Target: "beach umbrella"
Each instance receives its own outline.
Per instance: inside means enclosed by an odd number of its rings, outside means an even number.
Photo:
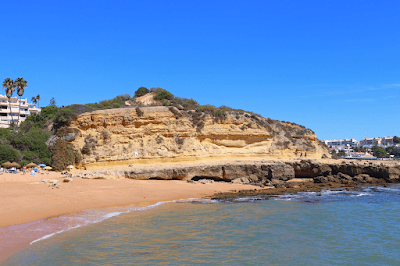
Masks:
[[[8,161],[2,164],[2,166],[6,168],[8,168],[12,167],[11,164],[12,163]]]
[[[24,165],[28,168],[34,168],[39,166],[32,162],[30,163],[26,165]]]
[[[71,168],[75,168],[71,165],[68,165],[66,168],[73,169]]]
[[[10,167],[21,168],[21,165],[15,162],[13,162],[10,164],[12,166]]]
[[[46,170],[52,170],[52,167],[48,166],[47,166],[42,169]]]
[[[38,164],[38,166],[42,167],[42,168],[47,166],[44,164]]]

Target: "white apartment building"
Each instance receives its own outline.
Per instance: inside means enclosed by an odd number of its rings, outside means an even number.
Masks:
[[[394,137],[383,137],[382,140],[382,145],[385,146],[393,146],[395,145],[394,141]]]
[[[20,100],[18,97],[12,97],[9,99],[5,96],[0,94],[0,128],[8,128],[12,122],[17,123],[19,122],[19,124],[27,118],[30,114],[35,113],[40,114],[41,109],[36,107],[36,104],[32,104],[28,103],[26,98]]]
[[[365,138],[361,139],[360,144],[360,146],[372,148],[370,147],[374,146],[382,146],[382,138],[376,137],[374,138]]]
[[[360,143],[353,138],[352,139],[348,139],[334,140],[324,140],[324,142],[328,147],[345,146],[349,145],[352,146],[356,146]]]

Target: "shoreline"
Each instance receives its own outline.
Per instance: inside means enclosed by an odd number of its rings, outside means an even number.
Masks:
[[[0,234],[0,263],[13,254],[26,247],[39,237],[29,237],[22,235],[17,239],[11,234],[5,232],[17,231],[35,224],[46,224],[50,221],[57,221],[65,217],[77,215],[84,215],[89,212],[101,212],[101,209],[145,208],[163,202],[172,202],[177,200],[200,199],[228,200],[236,198],[257,196],[266,199],[273,195],[280,195],[290,193],[322,191],[323,189],[350,188],[361,186],[385,186],[398,183],[399,179],[392,179],[387,177],[393,175],[398,176],[398,163],[391,162],[383,166],[383,162],[361,162],[356,165],[352,162],[348,163],[341,161],[326,160],[310,161],[273,161],[252,159],[244,160],[202,161],[195,164],[184,163],[176,164],[139,165],[118,170],[124,175],[119,176],[113,175],[117,169],[113,168],[85,171],[79,176],[82,171],[73,171],[72,182],[63,183],[64,176],[57,172],[51,172],[47,175],[34,176],[18,174],[0,174]],[[243,181],[241,177],[238,183],[225,178],[225,170],[228,176],[234,175],[255,177],[255,169],[260,177],[264,178],[268,168],[272,170],[273,178],[282,178],[263,181],[266,183]],[[345,174],[326,174],[322,176],[312,170],[324,171],[329,162],[332,168],[337,168],[344,172],[356,169],[372,169],[371,177],[365,174],[354,173],[354,178]],[[180,180],[173,179],[174,169],[182,169],[187,172],[181,171],[186,179]],[[196,177],[224,182],[208,182],[204,184],[194,181]],[[59,188],[48,183],[41,183],[43,179],[55,180],[60,184]],[[373,173],[379,173],[379,169],[385,170],[385,176],[374,178]],[[107,172],[111,178],[103,175],[98,176],[94,175],[98,170]],[[126,171],[135,174],[136,178],[126,175]],[[161,179],[159,173],[164,173],[168,179]],[[57,233],[54,228],[47,233]],[[224,178],[217,178],[222,173]],[[299,165],[304,168],[295,168]]]
[[[324,190],[337,189],[346,189],[351,190],[360,188],[365,187],[376,187],[380,186],[387,187],[391,185],[396,185],[400,183],[376,182],[378,183],[361,183],[343,184],[334,182],[322,183],[317,183],[305,182],[307,183],[298,184],[292,187],[272,188],[256,190],[247,190],[217,193],[212,196],[206,198],[213,200],[225,200],[230,201],[238,198],[249,197],[261,197],[266,200],[270,198],[270,197],[288,194],[294,194],[304,192],[320,192]]]
[[[179,200],[163,201],[142,205],[144,204],[138,204],[126,206],[113,207],[83,210],[75,213],[49,217],[40,220],[18,225],[14,225],[0,228],[0,233],[2,233],[2,241],[0,241],[0,264],[4,262],[12,255],[28,247],[33,244],[52,237],[61,233],[102,222],[110,218],[121,215],[120,214],[137,211],[142,211],[158,207],[164,204],[186,201],[189,202],[196,199],[183,199]],[[97,214],[94,220],[93,213]],[[114,209],[118,207],[118,211]],[[8,243],[12,243],[12,245],[8,245]]]
[[[343,188],[350,190],[365,186],[381,186],[396,185],[392,183],[381,182],[373,184],[341,184],[337,183],[317,184],[313,184],[306,182],[297,185],[291,188],[278,188],[248,189],[249,185],[245,185],[247,188],[239,190],[232,190],[225,192],[216,192],[212,195],[207,195],[203,197],[196,198],[174,199],[155,202],[141,202],[133,204],[129,204],[124,206],[115,206],[87,209],[72,213],[68,213],[44,218],[26,223],[6,226],[0,228],[0,235],[8,230],[15,231],[33,226],[34,228],[30,230],[31,235],[24,234],[23,230],[16,235],[20,236],[14,239],[15,235],[11,234],[7,236],[3,234],[0,243],[0,264],[6,261],[12,255],[26,248],[35,243],[53,236],[70,230],[92,225],[103,221],[121,214],[136,211],[141,211],[153,208],[170,203],[199,201],[204,200],[221,200],[232,201],[238,198],[257,197],[261,200],[268,200],[272,197],[279,195],[289,194],[293,194],[301,192],[319,192],[323,190]],[[44,230],[42,229],[35,229],[35,226],[39,227],[44,224],[53,222],[58,219],[63,221],[63,218],[75,217],[79,220],[86,217],[86,212],[98,212],[106,215],[98,220],[80,224],[71,224],[69,219],[67,224],[64,224],[65,228],[51,228],[47,231],[42,231],[42,235],[32,234],[32,230]],[[14,244],[10,246],[6,243],[10,240]],[[225,186],[232,186],[229,184],[221,184]],[[59,223],[59,221],[54,222]]]
[[[102,209],[145,208],[161,202],[169,202],[179,200],[200,199],[218,192],[227,192],[231,190],[238,190],[258,188],[250,185],[220,183],[208,184],[193,183],[177,180],[134,180],[130,179],[92,180],[73,178],[72,182],[62,183],[64,176],[56,172],[52,172],[48,175],[33,176],[18,174],[6,174],[0,175],[0,214],[2,218],[0,222],[0,263],[4,262],[9,256],[29,246],[31,242],[41,238],[37,236],[24,233],[28,227],[50,224],[50,229],[45,231],[40,237],[59,231],[52,226],[60,226],[59,218],[80,215],[91,212],[101,212]],[[51,187],[47,184],[39,182],[44,179],[51,179],[58,180],[61,185],[59,189]]]
[[[246,184],[236,184],[217,182],[211,184],[191,183],[179,180],[137,180],[124,178],[118,179],[87,179],[75,178],[71,183],[62,183],[63,176],[55,177],[55,175],[41,179],[48,179],[59,180],[60,188],[53,188],[47,184],[38,181],[28,182],[0,182],[0,214],[3,218],[0,222],[0,229],[9,226],[14,226],[52,217],[73,213],[89,209],[105,208],[134,205],[138,204],[145,205],[162,201],[167,201],[192,198],[201,198],[212,195],[216,192],[228,192],[229,190],[258,189],[262,189],[260,187]]]

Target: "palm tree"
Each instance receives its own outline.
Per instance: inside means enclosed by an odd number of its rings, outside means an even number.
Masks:
[[[38,104],[38,109],[39,107],[39,102],[41,99],[39,93],[36,97],[36,100],[38,100],[34,102],[36,103],[37,101]]]
[[[36,97],[32,97],[31,99],[32,103],[36,104],[37,102],[37,101]]]
[[[5,88],[6,95],[8,99],[10,108],[10,115],[12,118],[11,111],[11,105],[10,98],[11,98],[13,93],[15,89],[15,84],[13,80],[9,78],[6,78],[3,82],[3,89]]]
[[[29,86],[27,86],[27,81],[22,78],[20,78],[18,77],[15,82],[15,85],[17,89],[17,93],[20,97],[19,106],[19,112],[17,125],[19,125],[19,121],[21,109],[20,107],[21,103],[21,98],[24,93],[24,89]]]

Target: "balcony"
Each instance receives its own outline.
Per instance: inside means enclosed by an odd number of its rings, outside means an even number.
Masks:
[[[0,109],[0,113],[10,113],[10,110],[8,109]]]

